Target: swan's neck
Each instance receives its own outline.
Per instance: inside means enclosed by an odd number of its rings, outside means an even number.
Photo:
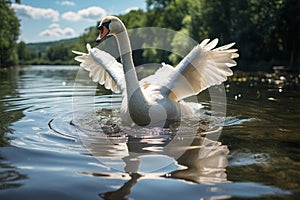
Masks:
[[[124,31],[116,35],[116,37],[123,67],[125,78],[127,94],[128,104],[128,108],[132,119],[136,124],[141,125],[146,125],[150,123],[150,119],[148,114],[149,110],[149,105],[140,87],[135,69],[133,62],[132,56],[132,52],[130,43],[127,31],[124,26]]]
[[[122,61],[126,84],[127,92],[128,95],[135,91],[136,89],[140,88],[133,61],[132,56],[132,52],[130,43],[127,31],[125,29],[124,31],[116,35],[119,51],[121,57],[121,61]]]

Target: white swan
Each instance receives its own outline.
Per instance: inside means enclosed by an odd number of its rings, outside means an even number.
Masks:
[[[229,49],[235,44],[233,43],[217,48],[218,39],[215,39],[209,43],[209,39],[205,39],[198,45],[174,68],[170,65],[164,64],[155,74],[138,81],[132,58],[131,46],[125,26],[119,18],[112,16],[106,16],[100,23],[99,27],[100,33],[97,42],[101,41],[106,36],[111,34],[116,37],[121,58],[122,64],[116,61],[113,56],[96,48],[91,48],[89,44],[87,46],[88,53],[73,51],[75,53],[80,55],[74,58],[80,62],[80,66],[89,71],[89,75],[94,82],[98,82],[102,85],[116,93],[122,93],[123,97],[121,112],[123,122],[129,125],[135,124],[141,126],[154,126],[161,125],[167,127],[174,122],[180,119],[181,115],[193,113],[197,108],[182,101],[185,98],[197,94],[211,86],[220,84],[226,80],[228,76],[232,76],[232,71],[229,67],[235,66],[237,64],[232,58],[238,58],[237,49]]]

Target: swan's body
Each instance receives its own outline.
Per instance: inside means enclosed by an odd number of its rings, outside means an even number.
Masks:
[[[237,49],[229,49],[235,44],[233,43],[214,49],[218,42],[217,38],[211,42],[207,39],[197,46],[174,68],[170,65],[164,64],[155,74],[138,81],[133,62],[130,41],[124,24],[117,17],[108,16],[103,19],[99,25],[100,34],[97,40],[102,40],[107,34],[114,34],[117,40],[122,63],[117,62],[115,58],[109,54],[96,48],[92,48],[87,44],[88,53],[75,52],[73,53],[81,54],[74,59],[82,63],[79,65],[90,72],[90,76],[94,82],[98,82],[102,85],[116,93],[122,93],[123,97],[121,112],[123,122],[129,125],[133,123],[142,126],[162,126],[167,127],[175,121],[179,120],[182,115],[192,114],[198,108],[193,104],[188,104],[181,101],[185,98],[199,93],[205,89],[211,86],[220,84],[226,80],[228,76],[232,76],[232,71],[229,67],[237,65],[233,58],[238,58]]]

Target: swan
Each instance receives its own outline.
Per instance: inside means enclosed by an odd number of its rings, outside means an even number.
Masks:
[[[99,42],[109,35],[114,35],[116,38],[121,59],[121,63],[108,53],[97,48],[93,48],[87,43],[87,49],[88,53],[73,51],[76,55],[75,60],[80,62],[80,66],[89,72],[89,75],[93,81],[105,86],[105,87],[115,93],[122,93],[123,98],[120,111],[123,124],[131,126],[134,125],[145,127],[146,126],[158,126],[169,127],[176,122],[180,121],[181,115],[190,115],[196,111],[199,107],[182,100],[197,94],[211,86],[218,85],[227,80],[227,77],[232,75],[233,73],[230,67],[238,65],[234,59],[238,57],[237,49],[230,49],[236,43],[232,43],[216,48],[219,39],[210,40],[206,39],[194,47],[182,61],[175,67],[162,63],[162,67],[158,69],[155,73],[139,81],[135,69],[132,56],[131,46],[126,28],[122,21],[118,18],[114,16],[107,16],[102,19],[98,28],[100,33],[95,42]]]

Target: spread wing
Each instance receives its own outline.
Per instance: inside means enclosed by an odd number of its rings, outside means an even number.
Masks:
[[[76,61],[80,62],[80,66],[86,70],[90,72],[89,75],[95,83],[96,82],[102,85],[107,89],[109,89],[116,93],[124,92],[126,87],[125,82],[123,68],[122,64],[118,62],[113,56],[108,53],[103,51],[96,48],[92,48],[88,43],[87,46],[88,53],[84,53],[76,51],[71,51],[79,56],[74,57]]]
[[[170,88],[169,92],[169,98],[178,101],[187,97],[197,94],[211,86],[218,85],[227,80],[227,76],[231,76],[234,72],[229,68],[238,64],[233,59],[238,57],[237,49],[229,49],[236,43],[231,43],[220,47],[215,49],[219,39],[215,39],[209,43],[209,39],[205,39],[190,52],[175,68],[172,79],[169,81],[168,86]]]

